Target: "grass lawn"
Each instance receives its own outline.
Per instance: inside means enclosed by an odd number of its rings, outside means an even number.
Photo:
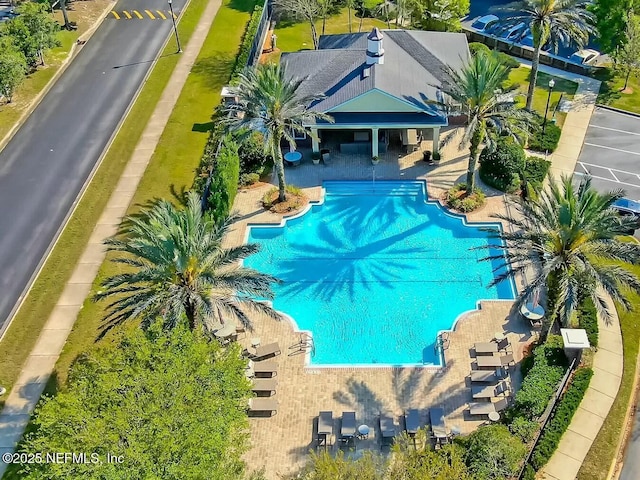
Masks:
[[[559,101],[562,94],[563,100],[572,100],[578,86],[576,83],[557,77],[553,77],[555,85],[551,95],[549,106],[549,118],[551,118],[552,113]],[[548,96],[548,84],[553,76],[540,72],[537,74],[536,87],[533,100],[533,109],[541,115],[545,115],[545,109]],[[520,84],[518,91],[522,95],[517,97],[518,102],[521,106],[525,105],[530,73],[531,69],[525,67],[513,68],[509,76],[508,85]],[[556,115],[557,123],[561,128],[567,113],[557,112]]]
[[[277,51],[271,54],[265,55],[267,60],[277,60],[282,52],[291,52],[306,49],[313,49],[313,44],[309,22],[289,23],[291,22],[281,22],[276,25],[275,32],[277,36]],[[325,33],[328,34],[349,33],[349,22],[348,11],[345,7],[340,13],[327,19]],[[363,18],[362,29],[363,32],[369,31],[375,26],[382,28],[387,28],[386,23],[376,19],[368,18]],[[360,19],[352,11],[352,32],[358,32]],[[322,31],[322,20],[315,22],[319,37]]]
[[[2,139],[16,123],[32,101],[55,74],[59,69],[64,60],[68,57],[71,47],[79,37],[90,28],[109,3],[109,0],[95,0],[88,2],[75,2],[69,12],[70,21],[77,21],[78,27],[76,31],[61,30],[58,35],[61,45],[47,52],[45,56],[45,67],[40,67],[34,72],[30,74],[15,92],[13,100],[10,104],[0,103],[0,139]],[[58,22],[62,23],[62,15],[59,10],[55,12],[54,17]]]
[[[640,342],[640,296],[632,294],[631,298],[635,312],[628,312],[618,309],[623,340],[624,357],[623,372],[620,388],[613,405],[587,456],[584,461],[578,475],[578,480],[605,480],[614,457],[618,454],[617,448],[622,429],[625,425],[627,409],[632,393],[634,380],[636,373],[636,363]],[[640,266],[635,266],[631,269],[640,277]]]
[[[629,79],[627,90],[624,94],[621,90],[624,85],[624,77],[618,76],[611,69],[599,69],[594,77],[603,82],[600,91],[597,101],[602,104],[640,114],[640,77],[636,74],[632,74]]]
[[[80,256],[90,236],[92,231],[127,163],[179,58],[175,53],[176,46],[172,39],[160,58],[91,183],[19,311],[0,345],[0,384],[9,389],[17,378],[25,359],[33,347],[43,326],[56,303]],[[208,0],[192,0],[178,26],[180,35],[185,44],[191,36]],[[168,183],[168,176],[163,178],[164,184]],[[5,403],[0,399],[0,408]]]
[[[172,199],[174,192],[180,192],[191,187],[195,170],[198,165],[207,139],[213,107],[220,101],[220,90],[228,82],[242,37],[254,5],[254,0],[224,0],[191,73],[188,78],[155,152],[137,190],[129,213],[133,213],[140,205],[156,198]],[[90,300],[86,300],[55,369],[54,379],[48,387],[49,393],[64,384],[69,367],[77,356],[93,346],[100,329],[105,303],[97,304]],[[105,260],[98,274],[91,292],[96,292],[104,278],[117,272],[119,267]],[[107,335],[103,341],[110,341],[112,335]]]

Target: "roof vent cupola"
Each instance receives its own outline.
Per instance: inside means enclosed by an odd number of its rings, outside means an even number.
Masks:
[[[367,37],[367,43],[366,62],[368,65],[377,64],[384,64],[383,33],[375,26]]]

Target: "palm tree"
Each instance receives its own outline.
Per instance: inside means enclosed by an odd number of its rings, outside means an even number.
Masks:
[[[272,284],[279,282],[276,278],[238,265],[239,261],[258,251],[259,245],[251,244],[230,248],[222,248],[222,239],[229,228],[232,218],[220,223],[202,213],[199,196],[190,191],[185,208],[177,208],[168,201],[159,201],[152,207],[126,219],[121,235],[106,240],[107,251],[119,253],[111,261],[127,266],[126,271],[110,277],[102,283],[103,290],[95,295],[94,300],[112,299],[105,320],[107,329],[127,320],[141,317],[145,327],[160,316],[166,328],[172,328],[186,317],[192,330],[201,327],[210,331],[216,323],[224,323],[224,317],[233,317],[251,329],[251,323],[245,311],[258,311],[276,319],[280,318],[279,314],[267,304],[255,300],[251,297],[273,299]]]
[[[588,42],[589,36],[595,31],[592,25],[594,21],[594,15],[584,8],[584,0],[522,0],[504,6],[501,10],[510,14],[507,18],[506,25],[515,25],[522,22],[528,25],[533,36],[534,53],[532,63],[532,68],[526,103],[526,109],[531,110],[534,91],[538,72],[540,53],[542,47],[550,43],[556,53],[559,44],[567,45],[574,42],[580,49]]]
[[[590,297],[604,320],[609,321],[611,316],[602,292],[605,292],[626,309],[632,307],[623,290],[632,290],[640,294],[640,280],[620,264],[637,264],[640,260],[640,244],[620,241],[620,236],[640,226],[640,220],[633,217],[623,217],[611,208],[612,203],[623,196],[624,192],[618,191],[600,194],[591,187],[591,178],[584,177],[578,187],[574,187],[570,177],[563,177],[559,183],[551,179],[550,186],[542,192],[538,200],[528,202],[516,199],[516,212],[511,215],[498,214],[493,216],[506,222],[515,228],[493,234],[503,242],[485,248],[498,249],[500,253],[481,259],[500,263],[496,270],[502,271],[490,285],[495,285],[509,278],[514,278],[532,266],[535,272],[528,286],[524,288],[515,303],[518,310],[533,294],[546,288],[550,328],[559,319],[562,325],[567,325],[581,298]]]
[[[520,109],[504,94],[516,89],[516,85],[503,90],[503,84],[508,79],[509,68],[503,65],[494,54],[479,51],[459,70],[446,66],[445,71],[449,79],[441,85],[433,87],[439,88],[445,99],[434,103],[445,111],[448,115],[465,116],[467,120],[459,148],[463,148],[468,144],[470,153],[466,180],[467,192],[472,193],[475,183],[475,171],[482,145],[486,144],[489,148],[494,148],[496,135],[501,134],[509,134],[521,140],[534,120],[526,110]],[[444,138],[443,144],[449,143],[458,131],[454,130]]]
[[[304,132],[310,134],[304,125],[316,119],[333,120],[328,115],[308,109],[313,102],[324,97],[320,94],[305,95],[298,93],[298,89],[305,79],[287,78],[284,69],[278,64],[259,65],[257,69],[248,69],[240,75],[239,83],[236,89],[238,101],[225,108],[223,113],[228,117],[222,122],[229,131],[250,134],[257,131],[263,133],[265,154],[273,157],[279,185],[279,202],[286,201],[286,187],[282,152],[280,146],[283,139],[287,140],[291,146],[295,148],[294,132]]]

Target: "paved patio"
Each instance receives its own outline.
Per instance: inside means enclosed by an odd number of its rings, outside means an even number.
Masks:
[[[277,395],[279,410],[273,418],[250,418],[252,447],[245,457],[250,467],[266,469],[267,478],[275,480],[281,475],[294,472],[306,462],[310,448],[314,448],[314,419],[320,410],[332,410],[338,419],[343,411],[355,411],[358,423],[376,427],[376,416],[381,412],[392,414],[398,420],[403,411],[409,408],[419,408],[425,424],[429,407],[440,406],[444,408],[448,425],[457,427],[465,434],[483,423],[482,419],[470,418],[465,411],[471,397],[467,376],[473,361],[472,347],[475,342],[491,340],[497,332],[506,332],[514,348],[516,360],[520,360],[524,347],[534,339],[528,325],[511,312],[512,301],[485,301],[479,310],[469,312],[461,319],[450,336],[450,347],[445,353],[446,365],[444,369],[418,368],[305,368],[305,355],[293,346],[300,341],[300,336],[287,321],[277,322],[267,319],[256,319],[255,330],[240,341],[249,344],[251,337],[260,337],[263,344],[278,341],[284,353],[275,359],[279,362]],[[466,175],[466,152],[458,150],[455,142],[443,149],[443,158],[438,166],[428,166],[422,159],[421,150],[408,154],[386,153],[375,169],[375,179],[427,179],[430,197],[439,197],[442,191]],[[301,166],[287,169],[287,182],[304,188],[311,200],[320,199],[322,181],[340,179],[373,180],[374,170],[368,155],[354,155],[344,156],[332,151],[331,165],[312,165],[309,154]],[[262,196],[273,185],[264,185],[239,192],[234,206],[241,218],[227,238],[228,245],[243,242],[248,223],[280,223],[280,216],[264,211],[259,203]],[[491,213],[504,211],[504,197],[488,189],[488,202],[484,208],[468,217],[473,221],[489,220]],[[376,429],[369,438],[358,442],[357,449],[379,449]],[[516,387],[520,383],[517,370],[512,376]],[[339,420],[335,420],[334,433],[339,431]]]

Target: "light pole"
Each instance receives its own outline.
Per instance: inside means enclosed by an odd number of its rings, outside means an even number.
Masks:
[[[177,28],[176,21],[172,6],[172,0],[168,0],[173,27],[174,32],[177,44],[177,53],[182,53],[183,50],[182,50],[178,33]]]
[[[546,126],[548,110],[549,109],[550,99],[552,92],[553,89],[555,85],[555,82],[552,77],[548,84],[549,89],[548,92],[548,96],[546,104],[545,113],[542,128],[542,135],[544,136]]]

